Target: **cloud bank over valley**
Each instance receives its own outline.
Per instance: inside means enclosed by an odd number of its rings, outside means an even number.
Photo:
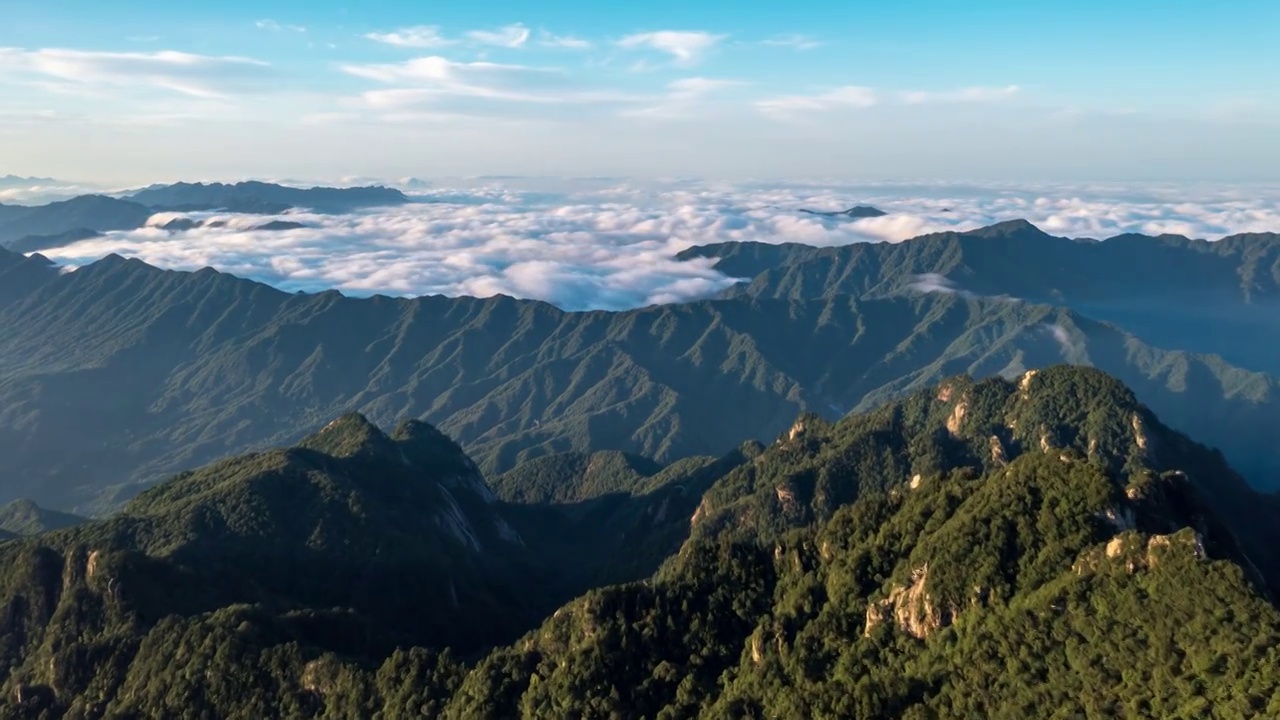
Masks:
[[[1213,239],[1240,232],[1262,232],[1280,230],[1280,189],[1156,187],[1139,189],[1105,186],[987,187],[958,185],[716,184],[691,181],[645,185],[615,180],[542,182],[513,178],[451,183],[400,182],[418,203],[339,216],[293,212],[273,218],[289,221],[288,229],[262,229],[274,216],[203,213],[157,215],[143,229],[106,235],[41,252],[71,269],[115,252],[166,268],[192,270],[208,266],[291,291],[339,290],[351,295],[505,295],[547,301],[569,310],[620,309],[710,297],[736,281],[712,269],[710,261],[677,262],[673,255],[690,246],[729,241],[790,242],[833,247],[858,242],[897,242],[930,232],[971,229],[1020,217],[1055,235],[1102,238],[1128,232],[1169,233]],[[835,211],[868,204],[888,213],[881,217],[854,219],[813,215],[800,210]]]

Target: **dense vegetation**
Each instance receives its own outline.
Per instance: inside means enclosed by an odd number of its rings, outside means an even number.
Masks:
[[[1059,717],[1245,718],[1280,714],[1280,615],[1266,597],[1277,584],[1269,529],[1277,527],[1275,511],[1224,464],[1221,456],[1164,427],[1124,386],[1095,370],[1057,366],[1013,381],[956,378],[895,403],[833,423],[808,415],[766,448],[751,443],[719,461],[702,457],[643,476],[621,458],[599,484],[585,483],[581,456],[538,462],[511,475],[536,480],[540,502],[507,504],[490,496],[469,458],[432,427],[413,422],[384,435],[358,415],[343,416],[295,448],[241,457],[179,476],[137,497],[120,516],[0,545],[0,678],[0,717],[658,718]],[[533,589],[546,586],[554,523],[504,522],[516,509],[560,514],[559,549],[612,543],[609,550],[670,547],[670,556],[650,580],[593,589],[552,613],[536,604]],[[693,521],[694,536],[684,543],[660,540]],[[557,477],[573,500],[555,504]]]
[[[616,450],[668,463],[694,455],[724,455],[747,438],[770,440],[803,411],[834,419],[853,409],[868,409],[956,374],[1017,376],[1027,369],[1067,362],[1097,366],[1121,379],[1174,427],[1218,448],[1258,487],[1277,488],[1280,466],[1272,431],[1280,417],[1280,392],[1275,377],[1235,367],[1217,357],[1162,350],[1074,310],[953,293],[911,293],[916,270],[954,270],[946,242],[969,252],[973,242],[1005,243],[1000,237],[966,237],[962,240],[923,239],[892,247],[918,246],[921,259],[891,268],[853,267],[818,274],[839,290],[862,271],[883,279],[865,299],[847,295],[744,297],[619,312],[566,313],[544,303],[504,298],[348,299],[337,293],[289,294],[207,269],[196,273],[167,272],[115,256],[65,275],[39,258],[0,257],[0,451],[15,478],[2,492],[85,514],[116,508],[144,483],[231,454],[295,442],[311,428],[353,409],[386,426],[404,417],[421,417],[458,439],[490,477],[538,456]],[[1252,271],[1251,302],[1263,303],[1271,244],[1265,237],[1242,236],[1220,246],[1252,259],[1231,271]],[[1203,304],[1194,293],[1160,304],[1186,323]],[[1117,244],[1153,254],[1179,243],[1121,239]],[[1229,324],[1186,337],[1234,338]],[[1078,282],[1068,300],[1078,304],[1091,298]],[[1248,348],[1272,349],[1248,331]],[[93,442],[67,444],[67,437],[93,438]]]
[[[731,276],[751,279],[729,290],[726,295],[802,299],[848,295],[866,299],[898,295],[919,290],[1016,299],[1068,307],[1095,319],[1115,323],[1156,346],[1220,355],[1240,368],[1280,374],[1280,351],[1258,338],[1280,335],[1280,233],[1239,234],[1216,241],[1195,240],[1173,235],[1149,236],[1130,234],[1099,241],[1052,237],[1022,219],[967,232],[946,232],[927,235],[902,243],[856,243],[845,246],[820,248],[797,244],[729,243],[692,248],[679,254],[682,259],[717,258],[717,268]]]
[[[0,529],[14,535],[33,535],[82,523],[86,519],[73,515],[43,508],[28,500],[16,500],[0,508]]]

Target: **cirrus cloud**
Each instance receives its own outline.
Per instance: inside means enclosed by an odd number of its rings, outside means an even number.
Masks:
[[[664,31],[636,33],[625,37],[616,42],[618,46],[625,49],[648,49],[670,55],[673,63],[678,66],[688,66],[696,64],[708,52],[728,36],[699,31],[680,31],[664,30]]]
[[[53,81],[52,89],[100,88],[104,86],[131,88],[146,87],[164,90],[199,99],[224,99],[236,88],[269,76],[270,65],[263,61],[237,56],[212,56],[173,51],[143,52],[102,52],[54,48],[31,50],[0,46],[0,75],[19,76]]]
[[[436,48],[455,44],[457,41],[444,37],[438,26],[419,25],[408,27],[385,33],[370,32],[363,35],[366,39],[396,47],[415,48]]]

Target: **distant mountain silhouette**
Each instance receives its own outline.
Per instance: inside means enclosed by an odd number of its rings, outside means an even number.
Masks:
[[[0,247],[9,247],[17,242],[27,251],[43,249],[51,246],[38,243],[39,238],[58,238],[69,232],[127,230],[141,227],[153,213],[150,209],[137,203],[99,195],[88,195],[40,206],[0,205]]]
[[[304,208],[327,213],[340,213],[366,207],[396,205],[410,202],[409,198],[398,190],[382,187],[330,188],[323,187],[296,188],[268,183],[251,181],[232,184],[214,183],[182,183],[153,186],[129,196],[129,199],[153,208],[179,211],[220,210],[235,212],[274,214],[290,208]]]
[[[841,211],[819,211],[801,208],[800,212],[827,217],[846,217],[852,219],[879,217],[887,215],[885,212],[873,207],[867,206],[857,206]]]
[[[341,213],[367,207],[404,204],[411,201],[401,191],[380,187],[342,188],[295,188],[260,182],[245,182],[232,185],[192,183],[153,186],[126,198],[88,195],[40,206],[0,205],[0,246],[21,252],[39,251],[89,237],[88,233],[141,228],[157,212],[194,212],[214,210],[255,214],[279,214],[294,208],[304,208],[327,213]],[[199,221],[181,218],[166,223],[165,228],[173,231],[186,230],[201,226]],[[258,228],[268,230],[293,229],[293,225],[281,226],[269,222]]]

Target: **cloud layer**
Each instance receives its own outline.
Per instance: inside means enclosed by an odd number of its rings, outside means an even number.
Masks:
[[[499,293],[548,301],[568,309],[621,309],[709,296],[733,283],[704,262],[678,263],[672,255],[690,246],[725,241],[797,242],[823,246],[880,241],[898,241],[931,231],[970,229],[1002,220],[1025,217],[1052,234],[1104,238],[1124,232],[1177,233],[1213,239],[1237,232],[1280,230],[1280,189],[1067,187],[999,188],[952,185],[721,185],[690,181],[648,185],[607,180],[549,183],[510,179],[465,185],[440,182],[426,189],[417,181],[405,185],[422,203],[344,216],[289,215],[309,227],[284,231],[254,231],[263,217],[192,215],[196,219],[222,219],[225,226],[172,233],[154,227],[93,239],[43,253],[56,261],[77,267],[114,252],[167,268],[192,269],[210,266],[286,289],[313,291],[335,288],[354,294],[490,296]],[[890,214],[852,221],[801,214],[798,209],[837,210],[856,204],[872,204]],[[944,278],[920,277],[921,291],[964,292]]]

